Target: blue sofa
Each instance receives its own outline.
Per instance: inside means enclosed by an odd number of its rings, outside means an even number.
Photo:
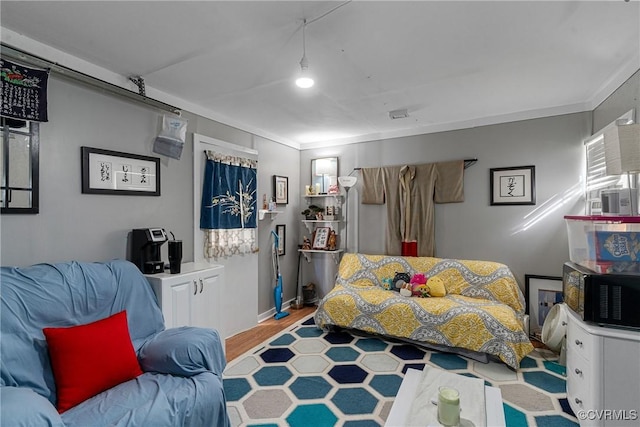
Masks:
[[[163,318],[150,285],[134,264],[127,261],[116,260],[104,263],[78,263],[41,264],[22,268],[1,267],[0,272],[0,371],[0,424],[10,426],[229,426],[222,376],[226,363],[221,340],[216,330],[202,328],[186,327],[165,330]],[[92,397],[60,414],[56,409],[56,387],[43,328],[83,325],[108,317],[125,309],[127,314],[129,334],[143,374]]]

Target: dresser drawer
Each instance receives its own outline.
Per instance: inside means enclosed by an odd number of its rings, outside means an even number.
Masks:
[[[567,351],[567,381],[566,379],[567,394],[570,404],[575,413],[580,410],[590,410],[598,407],[595,397],[596,390],[599,390],[599,379],[598,370],[593,368],[592,364],[575,352],[575,350]]]
[[[567,336],[567,351],[574,351],[588,361],[593,359],[594,352],[598,351],[599,347],[599,337],[590,334],[579,326],[576,322],[570,319],[568,323]]]

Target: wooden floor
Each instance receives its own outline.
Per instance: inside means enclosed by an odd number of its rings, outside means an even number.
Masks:
[[[263,321],[257,326],[247,331],[240,333],[225,340],[227,362],[231,361],[254,347],[300,320],[314,313],[317,307],[315,306],[305,306],[298,310],[288,309],[289,315],[279,320],[271,319]]]

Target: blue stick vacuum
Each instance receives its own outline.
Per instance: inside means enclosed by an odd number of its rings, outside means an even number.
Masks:
[[[282,277],[280,273],[279,266],[279,257],[278,253],[279,241],[279,236],[272,229],[271,233],[274,238],[274,243],[272,253],[272,259],[274,272],[276,283],[274,290],[274,296],[276,312],[274,318],[277,320],[281,319],[289,315],[289,313],[285,311],[281,311],[282,306],[283,294],[283,290]]]

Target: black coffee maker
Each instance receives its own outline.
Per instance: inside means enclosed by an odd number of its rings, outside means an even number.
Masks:
[[[161,258],[161,247],[168,239],[167,235],[164,229],[160,228],[146,228],[142,229],[132,229],[129,260],[135,264],[144,274],[152,274],[164,272],[164,263]]]

